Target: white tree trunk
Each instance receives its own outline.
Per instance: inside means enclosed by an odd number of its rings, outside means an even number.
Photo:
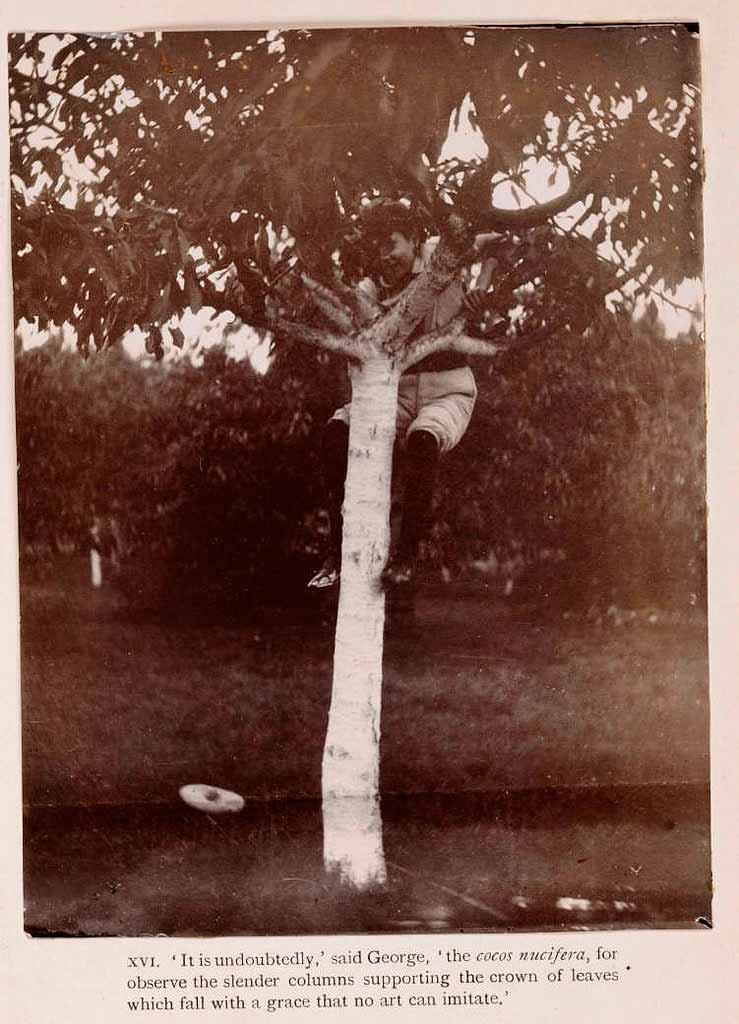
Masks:
[[[325,869],[356,889],[367,889],[386,881],[379,799],[379,751],[385,598],[380,577],[388,557],[390,496],[399,371],[388,357],[380,354],[351,370],[352,394],[348,463],[345,490],[341,582],[335,641],[333,686],[322,772],[324,857]]]

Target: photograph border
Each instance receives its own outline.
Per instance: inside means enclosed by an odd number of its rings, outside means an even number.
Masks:
[[[735,862],[737,857],[736,661],[737,549],[736,369],[731,358],[737,299],[737,237],[731,237],[731,215],[735,207],[738,121],[733,98],[739,90],[735,25],[729,3],[704,3],[682,18],[662,3],[624,4],[618,23],[653,21],[699,22],[703,63],[703,106],[706,159],[705,230],[706,327],[708,368],[709,639],[711,678],[713,861],[715,892],[713,929],[705,932],[610,932],[607,937],[633,964],[633,977],[614,991],[567,992],[552,1003],[551,995],[538,1009],[530,996],[516,998],[504,1012],[508,1019],[531,1021],[570,1019],[588,1021],[594,1011],[605,1024],[630,1016],[636,1020],[686,1022],[697,1016],[726,1021],[738,1000],[732,954],[737,945]],[[17,529],[12,369],[12,346],[8,346],[2,377],[5,417],[2,434],[2,557],[3,699],[0,723],[0,766],[3,776],[0,876],[2,896],[0,989],[9,992],[10,1021],[57,1022],[104,1019],[112,1023],[131,1019],[122,994],[126,956],[195,947],[206,941],[236,949],[265,945],[265,938],[204,940],[130,939],[30,940],[22,931],[20,740]],[[205,25],[194,3],[178,5],[176,21],[165,4],[131,4],[101,25],[100,9],[91,3],[69,3],[63,17],[47,3],[13,2],[0,23],[3,32],[2,105],[7,112],[6,32],[26,29],[221,28],[342,24],[339,5],[301,3],[286,10],[284,20],[274,5],[254,4],[247,25],[236,3],[222,3],[210,8],[212,23]],[[466,4],[450,18],[449,4],[404,4],[401,19],[389,5],[374,5],[360,24],[398,24],[493,23],[483,4]],[[8,141],[2,136],[1,218],[3,284],[0,311],[10,339],[13,331],[10,283],[8,196]],[[507,3],[496,6],[494,24],[552,23],[544,3]],[[614,23],[604,3],[570,4],[560,23],[587,21]],[[478,942],[520,949],[526,938],[521,935],[479,937]],[[341,948],[367,944],[368,937],[339,936]],[[438,944],[441,937],[413,936],[413,945]],[[269,939],[276,949],[295,943],[293,939]],[[374,936],[371,941],[398,945],[404,937],[381,940]],[[581,933],[587,941],[602,939],[602,932]],[[325,945],[328,939],[310,938],[303,945]],[[370,1020],[382,1013],[362,1012],[361,1019]]]

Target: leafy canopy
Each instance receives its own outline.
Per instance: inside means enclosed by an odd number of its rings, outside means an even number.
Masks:
[[[149,332],[149,351],[161,352],[163,326],[175,344],[183,344],[176,317],[185,309],[227,304],[216,283],[219,271],[239,272],[255,323],[283,263],[298,256],[317,278],[343,272],[335,260],[363,202],[377,195],[407,195],[433,226],[466,170],[448,159],[448,134],[461,126],[476,132],[478,151],[486,157],[471,218],[478,226],[508,229],[508,240],[497,248],[496,314],[510,324],[510,310],[519,303],[535,309],[528,329],[561,326],[582,331],[610,292],[623,304],[661,280],[669,288],[701,269],[699,76],[697,39],[684,27],[641,26],[617,28],[520,29],[450,28],[88,35],[13,35],[10,60],[13,244],[16,317],[74,324],[82,350],[114,343],[136,323]],[[573,217],[554,221],[531,214],[533,181],[558,190],[595,162],[597,168]],[[583,283],[590,289],[590,302],[582,303]]]

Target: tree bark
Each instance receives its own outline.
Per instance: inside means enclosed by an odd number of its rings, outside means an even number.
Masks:
[[[350,369],[352,388],[351,418],[345,495],[340,594],[335,639],[333,685],[322,772],[324,848],[324,867],[343,883],[361,891],[384,884],[386,878],[379,799],[379,753],[385,597],[380,578],[388,557],[390,537],[389,520],[393,448],[395,433],[399,368],[387,354],[377,354]]]

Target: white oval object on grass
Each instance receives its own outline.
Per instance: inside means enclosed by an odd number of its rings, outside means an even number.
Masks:
[[[200,811],[213,814],[234,813],[241,811],[245,802],[243,797],[236,793],[214,786],[203,784],[189,784],[182,786],[179,790],[180,798],[189,806]]]

